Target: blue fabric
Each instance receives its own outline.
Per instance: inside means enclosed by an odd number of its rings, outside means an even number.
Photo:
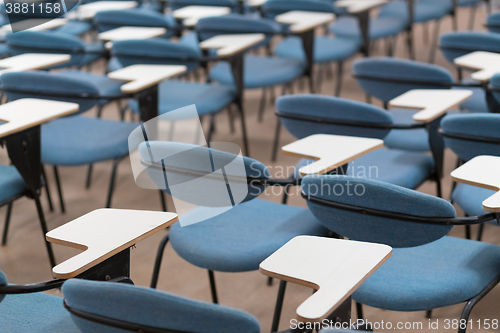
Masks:
[[[294,95],[282,96],[276,99],[275,105],[277,110],[282,114],[311,116],[319,119],[338,120],[344,120],[366,122],[377,124],[392,124],[392,118],[389,112],[381,108],[369,104],[341,98],[328,96],[309,94],[298,94]],[[389,129],[377,129],[340,125],[322,124],[300,120],[296,120],[282,117],[280,121],[291,134],[300,139],[313,134],[329,134],[344,135],[379,138],[382,139],[389,133]]]
[[[68,70],[66,71],[58,72],[58,75],[67,78],[69,78],[83,82],[87,82],[97,88],[98,94],[101,96],[113,97],[117,97],[122,95],[121,89],[120,87],[125,83],[117,80],[110,79],[105,75],[101,75],[85,72],[74,70]]]
[[[479,51],[500,52],[500,35],[495,33],[478,32],[470,31],[463,32],[454,32],[441,35],[440,40],[441,50],[444,56],[449,62],[453,63],[454,59],[463,55],[468,54],[474,51]]]
[[[41,140],[42,158],[43,163],[52,165],[71,166],[83,165],[113,159],[128,154],[129,150],[128,143],[128,137],[135,128],[141,124],[106,120],[81,116],[74,116],[72,117],[60,118],[53,121],[42,126]]]
[[[415,1],[413,11],[414,19],[414,23],[419,23],[441,19],[450,13],[452,9],[451,1],[443,1],[421,0],[419,1]],[[382,7],[379,14],[379,17],[396,17],[394,18],[404,19],[405,23],[409,21],[408,4],[406,1],[393,1]]]
[[[103,282],[72,279],[65,282],[62,288],[66,302],[70,307],[90,313],[134,323],[166,329],[202,333],[231,333],[235,332],[248,333],[260,333],[260,324],[255,317],[243,311],[223,306],[190,299],[154,289],[119,283]],[[94,323],[75,316],[71,317],[82,333],[116,333],[125,331]]]
[[[7,45],[7,44],[4,43],[0,43],[0,57],[5,57],[9,55],[10,55],[11,51]]]
[[[498,129],[500,125],[500,114],[486,113],[480,113],[476,114],[465,114],[447,115],[441,122],[441,128],[444,133],[458,134],[462,134],[500,139],[500,133]],[[481,155],[487,155],[500,156],[500,145],[496,144],[471,141],[444,137],[445,142],[447,147],[451,148],[461,159],[467,161],[474,157]]]
[[[200,83],[177,81],[165,81],[159,84],[159,114],[166,113],[195,103],[198,115],[212,114],[220,111],[234,100],[236,95],[235,90],[230,87],[206,83]],[[139,106],[137,100],[129,100],[129,106],[134,113],[139,113]]]
[[[424,128],[417,128],[419,129],[404,130],[392,129],[384,139],[385,146],[390,148],[421,152],[430,151],[429,139],[427,130]],[[392,108],[389,112],[391,114],[395,124],[401,124],[406,125],[415,123],[412,117],[419,111],[404,109]]]
[[[369,32],[370,40],[375,40],[392,36],[396,36],[400,33],[405,30],[407,24],[404,20],[394,17],[374,17],[370,19],[369,28]],[[341,16],[330,26],[330,32],[334,34],[338,37],[347,37],[361,39],[361,33],[358,19],[351,16]]]
[[[289,11],[303,11],[324,12],[328,12],[332,13],[336,11],[336,8],[333,6],[331,0],[329,3],[325,1],[307,0],[296,0],[292,1],[286,0],[268,0],[260,7],[266,18],[274,19],[276,16]]]
[[[0,203],[1,203],[9,199],[22,193],[27,189],[24,181],[15,166],[6,165],[0,164]],[[2,281],[1,276],[0,277],[0,286]]]
[[[474,186],[465,184],[457,184],[452,194],[452,199],[467,215],[472,216],[477,216],[489,213],[482,209],[482,202],[497,192],[495,191]],[[496,221],[493,222],[496,224]]]
[[[69,312],[63,307],[63,298],[39,292],[41,293],[10,295],[6,295],[4,299],[0,303],[0,327],[2,332],[26,332],[49,333],[78,333],[80,332],[71,319]]]
[[[244,56],[244,87],[247,89],[254,89],[278,85],[290,82],[302,75],[305,69],[305,64],[303,61],[294,59],[287,59],[249,55]],[[219,62],[211,68],[210,73],[211,79],[222,84],[234,86],[234,81],[229,62]]]
[[[455,209],[448,201],[409,189],[376,180],[357,177],[354,173],[353,176],[323,175],[319,176],[305,176],[302,182],[302,190],[305,195],[318,198],[337,203],[346,204],[354,206],[423,217],[434,217],[453,218],[456,214]],[[331,230],[349,239],[386,244],[396,248],[418,246],[432,242],[445,236],[453,226],[410,222],[402,220],[373,216],[327,206],[307,201],[308,207],[321,224]]]
[[[433,87],[428,84],[436,82],[436,88],[443,88],[442,84],[451,84],[453,79],[449,71],[439,66],[405,59],[400,59],[389,57],[372,57],[368,58],[358,59],[353,62],[353,75],[368,76],[375,79],[369,79],[357,78],[357,82],[362,88],[367,93],[386,102],[412,89],[429,89]],[[405,80],[414,81],[423,81],[426,85],[420,85],[417,83],[393,83],[382,80],[385,79]]]
[[[94,20],[97,30],[101,32],[110,30],[125,26],[154,27],[159,27],[166,28],[168,37],[175,32],[175,20],[170,17],[154,11],[146,10],[139,8],[133,8],[135,9],[101,11],[96,13]]]
[[[477,5],[484,0],[458,0],[457,2],[457,6],[460,7],[468,7]]]
[[[0,286],[6,285],[8,282],[7,278],[3,272],[1,270],[0,273]],[[4,294],[0,294],[0,302],[4,299],[5,295]]]
[[[64,25],[55,30],[58,32],[63,33],[64,33],[76,36],[82,35],[82,34],[86,33],[92,29],[92,24],[87,22],[79,21],[72,21],[70,20]]]
[[[112,72],[122,68],[124,67],[119,61],[116,57],[112,57],[108,62],[107,68],[108,72]]]
[[[67,62],[50,67],[51,69],[58,68],[66,68],[76,66],[80,67],[95,61],[103,57],[105,52],[102,44],[86,44],[77,37],[62,32],[52,31],[20,31],[22,32],[13,33],[6,35],[6,42],[13,55],[28,53],[46,53],[71,54],[71,59]]]
[[[193,5],[208,6],[218,6],[234,8],[239,4],[236,0],[174,0],[169,2],[170,3],[170,7],[173,11],[174,10],[187,6]]]
[[[452,89],[456,89],[469,90],[473,92],[472,96],[464,102],[460,104],[460,108],[473,113],[489,113],[489,108],[486,99],[486,95],[484,89],[480,87],[452,87]],[[461,81],[464,83],[478,83],[471,78],[467,78]]]
[[[462,303],[478,295],[500,272],[500,247],[492,244],[451,237],[444,237],[439,240],[423,246],[403,249],[394,249],[391,257],[362,284],[353,294],[353,299],[369,306],[396,311],[419,311],[431,309]]]
[[[294,237],[301,235],[326,236],[328,231],[321,226],[309,210],[271,202],[255,199],[239,205],[219,215],[202,222],[183,227],[178,223],[172,226],[170,232],[170,241],[175,251],[187,261],[199,267],[224,272],[240,272],[257,270],[261,262]],[[218,208],[198,207],[179,218],[184,223],[189,223],[190,219],[198,220],[213,213]]]
[[[500,75],[498,74],[496,74],[491,78],[490,83],[493,88],[497,90],[500,89]],[[492,93],[497,102],[497,104],[500,103],[500,92],[496,91],[493,91]]]
[[[349,38],[334,38],[326,36],[316,36],[314,44],[314,63],[325,63],[347,59],[355,54],[359,51],[360,45],[359,41]],[[302,41],[299,37],[293,36],[285,39],[277,45],[274,50],[274,54],[279,57],[297,59],[304,61],[306,61],[305,53],[302,45]]]
[[[487,27],[490,32],[499,33],[500,33],[500,13],[492,13],[494,14],[490,14],[487,19]]]

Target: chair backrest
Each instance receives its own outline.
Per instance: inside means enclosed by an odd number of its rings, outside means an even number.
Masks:
[[[454,59],[456,58],[475,51],[484,51],[500,53],[500,34],[469,31],[464,32],[454,32],[441,35],[440,40],[440,47],[444,57],[453,64]]]
[[[91,314],[135,324],[175,331],[199,333],[218,333],[223,332],[260,333],[260,325],[256,318],[244,311],[190,299],[158,290],[121,283],[105,282],[76,279],[70,279],[63,284],[64,300],[69,309]],[[83,333],[116,332],[128,332],[124,330],[114,329],[80,317],[72,313],[72,318],[77,326]]]
[[[447,88],[454,81],[449,71],[439,66],[410,60],[387,57],[371,57],[354,61],[353,70],[353,75],[356,79],[358,83],[366,93],[379,99],[386,103],[392,99],[412,89],[428,89]]]
[[[263,4],[261,8],[265,18],[274,19],[278,15],[286,12],[295,10],[300,11],[325,12],[333,13],[337,11],[333,4],[333,0],[329,2],[317,0],[268,0]]]
[[[493,13],[488,16],[486,26],[489,32],[498,33],[500,33],[500,13]]]
[[[443,132],[446,146],[453,150],[462,160],[467,161],[479,155],[489,155],[500,156],[500,114],[486,113],[478,113],[476,114],[450,114],[443,118],[441,122],[441,129]],[[493,142],[486,142],[489,138]]]
[[[51,69],[62,68],[66,68],[76,66],[80,66],[83,62],[87,54],[84,42],[80,39],[78,37],[67,34],[54,31],[20,31],[22,32],[13,33],[6,35],[6,43],[13,55],[17,55],[27,53],[43,53],[66,54],[71,54],[71,60],[62,64],[50,67]]]
[[[135,64],[147,64],[180,65],[186,65],[189,71],[199,67],[199,61],[194,60],[200,58],[201,54],[200,50],[186,43],[172,41],[164,39],[156,38],[157,39],[137,40],[127,40],[114,42],[111,51],[113,56],[117,58],[121,65],[125,67]]]
[[[390,126],[393,122],[392,118],[389,112],[379,107],[364,103],[342,98],[328,96],[309,94],[299,94],[295,95],[282,96],[277,99],[275,104],[277,113],[280,117],[280,121],[291,134],[300,139],[313,134],[330,134],[378,138],[383,139],[389,132],[390,128],[370,128],[369,125],[377,126],[386,125]],[[312,120],[308,122],[300,117],[326,120],[330,123],[323,123]],[[361,123],[368,126],[359,126],[349,125],[349,122],[357,123]]]
[[[3,74],[0,78],[1,88],[4,92],[8,100],[12,101],[23,98],[35,98],[71,102],[79,104],[79,113],[84,112],[96,105],[99,95],[99,91],[93,84],[73,78],[47,72],[36,71],[30,72],[15,72]]]
[[[229,14],[225,16],[204,18],[199,20],[196,26],[196,30],[201,41],[202,41],[217,35],[230,34],[258,33],[262,33],[266,35],[266,40],[258,45],[258,46],[268,42],[275,34],[281,32],[282,26],[278,23],[268,19],[262,19],[254,18],[238,14]]]
[[[94,18],[94,20],[97,30],[101,32],[110,30],[125,26],[150,27],[161,27],[167,29],[167,34],[170,35],[174,33],[175,22],[176,21],[160,13],[149,10],[145,10],[140,8],[133,8],[135,9],[121,10],[114,10],[97,12]]]
[[[2,286],[7,285],[8,281],[6,276],[5,275],[1,270],[0,272],[0,286]],[[0,294],[0,302],[2,301],[5,296],[4,294]]]
[[[170,7],[173,11],[174,10],[188,6],[193,6],[191,5],[200,6],[208,6],[229,7],[235,9],[238,5],[238,0],[173,0],[171,1],[170,2]]]
[[[269,179],[270,173],[266,166],[259,161],[239,155],[239,148],[232,144],[223,144],[216,146],[227,151],[200,146],[176,142],[156,141],[150,141],[139,144],[139,151],[143,162],[148,165],[153,163],[157,166],[147,167],[147,174],[159,188],[182,200],[198,205],[212,207],[221,207],[230,206],[226,184],[231,187],[231,200],[236,204],[250,200],[258,196],[265,190],[266,186],[259,183],[248,182],[249,178],[262,180]],[[211,143],[213,147],[218,143]]]
[[[492,88],[492,94],[498,104],[500,104],[500,74],[495,74],[490,80],[490,84]]]
[[[405,217],[410,216],[433,218],[453,218],[457,215],[454,207],[448,201],[426,194],[391,184],[366,178],[360,178],[348,176],[324,175],[320,176],[307,176],[303,178],[302,189],[309,208],[322,225],[339,234],[354,240],[387,244],[395,248],[419,246],[439,239],[447,234],[451,229],[451,225],[419,223],[407,220],[399,216],[384,217],[373,213],[373,211],[395,213]],[[324,200],[314,202],[314,199]],[[335,204],[334,208],[328,204]]]

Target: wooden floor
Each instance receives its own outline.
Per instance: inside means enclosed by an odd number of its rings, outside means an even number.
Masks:
[[[49,264],[33,200],[21,199],[14,204],[8,245],[0,249],[0,269],[5,272],[11,283],[30,283],[51,279]],[[49,229],[53,229],[90,211],[104,206],[111,168],[111,162],[95,164],[91,189],[85,189],[86,167],[64,167],[60,169],[67,212],[62,214],[57,203],[55,212],[49,212],[46,199],[42,197]],[[244,273],[215,273],[220,304],[242,309],[256,316],[261,323],[263,332],[269,332],[278,286],[278,282],[271,286],[266,286],[266,278],[258,272]],[[280,167],[293,166],[298,159],[280,154],[276,163],[270,162],[272,140],[276,121],[273,105],[268,101],[263,123],[257,122],[257,111],[262,91],[247,91],[245,104],[249,132],[251,156],[270,166],[270,170],[280,177]],[[171,247],[166,248],[158,289],[200,300],[211,301],[207,272],[188,263],[175,254]],[[129,161],[126,159],[120,164],[113,203],[113,207],[118,208],[161,210],[158,192],[139,188],[134,182]],[[166,232],[161,232],[139,243],[132,251],[132,279],[137,285],[149,286],[157,245]],[[365,307],[365,317],[373,322],[390,322],[395,326],[399,321],[411,326],[420,321],[425,331],[430,331],[423,312],[405,313],[386,311]],[[286,295],[280,329],[286,329],[294,315],[296,308],[313,290],[289,284]],[[500,287],[496,287],[475,309],[472,314],[473,321],[487,319],[500,319]],[[364,101],[364,94],[351,76],[351,60],[346,65],[343,81],[342,97]],[[222,113],[217,119],[217,130],[213,141],[240,143],[240,131],[230,134],[227,113]],[[458,319],[463,306],[459,305],[434,310],[432,321],[439,320],[439,331],[444,332],[444,319]],[[424,43],[422,25],[416,27],[417,60],[427,61],[430,45]],[[447,151],[445,164],[444,195],[448,198],[451,184],[449,174],[454,168],[456,161],[454,154]],[[484,241],[500,244],[500,228],[488,225],[485,230]],[[74,255],[78,251],[54,245],[57,263]],[[469,10],[459,9],[459,30],[465,30],[468,24]],[[475,29],[482,30],[485,19],[485,9],[481,8],[477,13]],[[331,95],[335,89],[331,79],[327,79],[322,86],[321,93]],[[396,56],[408,58],[401,36],[397,42]],[[104,118],[117,119],[117,108],[113,105],[105,109]],[[305,207],[305,201],[298,195],[293,195],[288,204]],[[455,74],[452,67],[437,51],[436,63],[449,69]],[[57,201],[52,169],[47,168],[53,199]],[[435,194],[435,186],[431,183],[426,183],[418,189],[426,193]],[[292,135],[283,130],[280,146],[293,141]],[[442,22],[441,32],[451,31],[451,21],[448,17]],[[269,190],[261,198],[278,202],[280,198]],[[378,43],[372,55],[385,55],[385,45]],[[452,236],[464,237],[464,228],[457,227],[452,230]],[[0,163],[9,163],[5,151],[0,151]],[[178,213],[183,215],[191,206],[178,207]],[[0,221],[3,221],[6,208],[0,208]],[[421,331],[417,329],[404,329],[405,333]],[[295,84],[295,93],[305,91]],[[469,332],[486,332],[475,328]],[[174,206],[169,198],[169,208]],[[474,238],[477,229],[473,227]],[[433,31],[432,24],[427,30]],[[90,115],[95,115],[95,111],[90,111]],[[60,290],[52,293],[60,295]],[[282,90],[277,87],[276,94]]]

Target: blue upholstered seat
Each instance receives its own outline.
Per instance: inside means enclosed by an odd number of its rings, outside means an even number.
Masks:
[[[418,0],[414,4],[414,8],[413,12],[414,18],[414,23],[420,23],[434,20],[438,20],[449,14],[451,12],[452,6],[451,1]],[[408,5],[407,1],[393,1],[382,7],[378,17],[394,17],[402,19],[406,22],[409,20]]]
[[[489,112],[489,110],[486,99],[486,95],[484,89],[479,87],[454,87],[451,89],[456,89],[469,90],[473,92],[473,95],[469,99],[464,102],[460,104],[460,108],[468,112],[475,113],[485,113]],[[474,80],[467,78],[462,81],[462,82],[466,83]]]
[[[292,1],[284,0],[269,0],[264,2],[261,8],[261,10],[266,18],[272,19],[274,20],[276,16],[292,10],[301,11],[326,12],[329,13],[336,13],[345,12],[345,9],[337,7],[331,1],[315,0],[296,0]]]
[[[403,19],[395,17],[375,17],[370,20],[369,33],[370,40],[375,40],[388,37],[395,36],[405,30],[407,24]],[[330,26],[330,32],[334,34],[338,37],[347,37],[361,39],[361,33],[358,19],[351,16],[341,16]]]
[[[229,210],[217,216],[202,222],[183,227],[178,223],[172,226],[170,232],[170,239],[175,252],[189,262],[199,267],[216,271],[231,272],[240,272],[257,270],[262,261],[287,242],[298,235],[304,235],[327,236],[327,230],[320,225],[310,211],[306,209],[284,205],[258,199],[254,199],[248,202],[240,204]],[[197,220],[214,212],[218,208],[199,207],[180,217],[181,223],[188,223],[192,219]]]
[[[452,199],[467,215],[472,216],[478,216],[488,213],[482,209],[482,202],[497,192],[492,190],[482,188],[475,186],[464,184],[457,184],[452,194]]]
[[[490,32],[499,33],[500,33],[500,13],[491,13],[487,18],[487,27]]]
[[[65,298],[65,302],[72,308],[101,316],[154,327],[179,331],[202,333],[260,333],[260,324],[255,317],[243,311],[216,304],[212,304],[186,298],[169,293],[148,288],[118,283],[91,281],[73,279],[65,282],[62,288]],[[102,333],[107,332],[124,333],[124,331],[85,320],[76,316],[71,317],[82,333]]]
[[[187,6],[193,5],[210,6],[218,6],[234,8],[239,4],[236,0],[173,0],[169,2],[171,10],[175,10]]]
[[[422,151],[430,151],[429,139],[427,130],[424,128],[417,128],[419,129],[407,130],[402,130],[392,129],[384,139],[385,146],[390,148],[421,152]],[[405,109],[391,108],[389,112],[391,114],[395,124],[414,124],[413,115],[419,111]]]
[[[0,57],[2,58],[8,56],[11,52],[8,46],[4,43],[0,43]]]
[[[159,86],[159,113],[162,114],[188,105],[195,104],[197,109],[198,115],[212,114],[219,111],[229,104],[234,100],[236,95],[235,90],[231,87],[206,83],[200,83],[177,81],[164,81]],[[133,112],[139,113],[137,100],[130,100],[129,105]]]
[[[266,57],[251,55],[244,56],[244,87],[248,89],[253,89],[277,85],[290,82],[302,75],[305,69],[305,65],[303,61],[294,59],[286,59],[270,57]],[[213,66],[210,71],[210,78],[219,83],[234,86],[234,81],[229,63],[225,62],[220,62]]]
[[[19,173],[15,166],[6,165],[0,164],[0,204],[8,200],[13,197],[17,196],[23,193],[27,189],[23,179]]]
[[[409,248],[403,248],[393,249],[393,254],[387,261],[354,292],[353,297],[355,301],[374,307],[397,311],[419,311],[457,304],[467,301],[480,293],[500,272],[500,247],[496,245],[446,236],[441,239],[426,245]]]
[[[326,36],[315,36],[314,51],[314,63],[324,63],[342,60],[344,60],[352,56],[358,52],[360,47],[360,43],[358,40],[350,38],[334,38]],[[301,60],[306,61],[305,54],[302,44],[302,40],[296,36],[286,38],[275,47],[274,54],[282,58],[300,59]]]
[[[465,31],[461,32],[453,32],[440,35],[440,44],[443,55],[450,63],[453,63],[454,59],[458,57],[475,51],[500,52],[500,35],[495,33],[480,32],[474,31]]]
[[[88,22],[70,20],[64,25],[56,29],[55,31],[72,35],[77,36],[81,35],[91,30],[92,28],[92,24]]]
[[[492,94],[495,99],[497,104],[500,104],[500,75],[498,74],[494,74],[490,81],[490,83],[492,88]],[[498,110],[495,110],[495,112],[498,112]]]
[[[82,116],[72,116],[74,117],[60,118],[42,126],[42,162],[48,164],[66,166],[75,166],[98,162],[113,159],[128,154],[129,150],[128,143],[128,136],[140,124],[136,123],[112,121]]]

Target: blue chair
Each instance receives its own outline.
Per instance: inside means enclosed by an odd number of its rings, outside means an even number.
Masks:
[[[315,134],[327,134],[342,135],[383,139],[395,125],[390,112],[372,105],[340,98],[318,95],[304,95],[280,96],[276,102],[276,112],[284,127],[295,137],[299,139]],[[360,177],[374,178],[389,183],[412,189],[416,188],[428,179],[436,180],[438,196],[442,195],[440,183],[441,173],[439,169],[441,152],[435,152],[435,160],[430,156],[424,153],[385,148],[376,150],[358,158],[350,164],[350,170]],[[296,168],[312,162],[307,160],[301,160]],[[403,128],[413,128],[414,126],[407,126],[397,125]],[[376,170],[373,174],[371,170]]]
[[[388,102],[394,98],[412,89],[440,89],[449,88],[453,82],[452,76],[449,71],[439,66],[403,59],[384,57],[368,57],[370,58],[358,59],[353,63],[353,75],[363,90],[370,96],[376,97],[382,101],[385,109],[388,109]],[[430,151],[428,134],[425,128],[420,128],[411,130],[400,130],[394,129],[384,138],[384,142],[387,147],[411,151],[420,151],[418,152]],[[412,117],[417,111],[395,108],[391,108],[390,112],[396,124],[409,125],[415,124]]]
[[[237,194],[233,194],[232,207],[227,211],[228,202],[220,202],[220,195],[214,195],[215,185],[208,184],[200,188],[196,187],[196,193],[175,192],[172,187],[182,182],[193,180],[201,174],[207,174],[226,166],[239,156],[232,153],[204,147],[172,142],[150,142],[140,144],[139,149],[142,159],[146,165],[164,165],[166,170],[175,170],[166,174],[161,167],[149,167],[147,171],[149,176],[159,187],[175,197],[199,206],[180,217],[180,223],[173,224],[169,233],[160,243],[157,254],[151,287],[156,288],[164,248],[169,240],[177,254],[195,266],[208,270],[213,302],[218,303],[215,282],[214,271],[225,272],[245,272],[258,270],[261,262],[294,237],[300,235],[328,236],[327,230],[320,226],[310,212],[306,209],[271,202],[255,198],[271,185],[288,187],[298,185],[297,180],[274,180],[269,178],[269,170],[260,162],[247,157],[239,157],[244,170],[241,175],[227,170],[227,179],[233,179],[230,193],[236,193],[235,186],[239,186]],[[280,302],[277,301],[275,313],[279,313],[281,308]],[[243,200],[239,204],[234,198],[239,197]],[[206,164],[207,158],[214,164]]]
[[[237,9],[239,5],[237,0],[173,0],[168,3],[172,11],[178,9],[188,6],[196,5],[197,6],[210,6],[229,7],[233,9]]]
[[[441,131],[447,145],[459,158],[461,162],[465,162],[479,155],[487,155],[500,156],[500,135],[497,129],[500,124],[500,114],[475,114],[449,115],[444,118],[441,123]],[[487,213],[482,209],[482,202],[495,193],[494,191],[464,184],[456,184],[453,190],[451,198],[454,203],[463,210],[466,216],[475,216]],[[478,240],[481,240],[484,224],[479,226]],[[467,230],[467,235],[470,236],[470,230]],[[496,221],[491,224],[497,224]]]
[[[440,45],[443,55],[449,62],[453,63],[454,59],[463,55],[465,55],[475,51],[483,51],[499,53],[500,51],[500,35],[493,33],[474,32],[470,31],[466,32],[459,32],[444,34],[441,36]],[[466,88],[474,92],[473,97],[466,101],[460,106],[472,112],[490,112],[487,101],[487,93],[484,88],[479,86],[479,87]],[[470,78],[463,79],[462,74],[462,70],[458,67],[458,79],[463,83],[470,85],[476,83]]]
[[[94,21],[96,28],[99,32],[103,32],[125,26],[150,27],[158,27],[167,29],[166,37],[171,37],[177,33],[175,19],[171,16],[148,10],[141,8],[134,8],[136,9],[102,11],[97,13],[94,17]]]
[[[337,79],[335,91],[336,96],[340,95],[344,61],[358,53],[361,46],[360,40],[356,38],[344,37],[316,36],[314,42],[313,60],[315,64],[328,65],[333,62],[337,62]],[[336,10],[333,5],[325,2],[310,0],[297,0],[293,1],[283,0],[269,0],[261,7],[265,17],[273,19],[276,16],[282,13],[294,10],[301,10],[317,12],[327,12],[332,13]],[[274,54],[281,58],[292,59],[296,59],[307,62],[301,38],[296,36],[286,38],[274,47]],[[321,78],[324,70],[321,70],[318,76],[318,89],[320,89]]]
[[[304,75],[307,67],[303,60],[299,59],[288,59],[269,56],[249,55],[245,55],[244,60],[244,66],[243,81],[245,89],[263,89],[263,93],[260,106],[259,115],[261,119],[264,110],[265,96],[265,89],[279,85],[283,85],[283,94],[285,91],[285,87],[295,80]],[[266,41],[257,46],[263,46],[269,43],[273,36],[282,32],[282,26],[275,22],[267,19],[255,19],[236,14],[226,15],[227,16],[200,19],[197,24],[196,29],[201,41],[217,35],[226,34],[261,33],[266,35]],[[234,81],[229,62],[219,62],[210,69],[209,77],[214,81],[227,86],[234,86]]]
[[[393,247],[392,256],[353,293],[353,299],[358,303],[381,309],[406,312],[428,310],[467,302],[460,318],[467,322],[471,311],[476,304],[500,282],[500,246],[481,242],[446,236],[454,225],[467,225],[480,223],[495,218],[495,214],[491,214],[469,218],[456,218],[456,211],[448,201],[394,185],[370,179],[347,176],[326,175],[322,176],[305,176],[302,182],[302,192],[310,210],[325,227],[338,234],[353,240],[386,244]],[[348,185],[352,189],[358,188],[356,194],[344,190]],[[465,332],[467,328],[460,328],[459,332]],[[362,314],[358,312],[358,318],[363,318]],[[336,189],[334,193],[326,189]]]
[[[58,286],[50,286],[37,290],[29,289],[34,285],[28,285],[20,286],[8,284],[6,276],[0,271],[0,312],[3,314],[0,317],[0,326],[3,332],[28,332],[51,333],[80,333],[79,329],[73,322],[70,313],[64,309],[63,298],[41,292],[40,291],[56,288]],[[9,294],[5,295],[2,288],[5,287],[20,287],[17,289],[23,291],[19,294]]]
[[[494,14],[490,14],[487,18],[486,28],[487,28],[489,32],[498,33],[500,33],[500,13],[492,13]]]
[[[106,120],[78,115],[57,119],[42,126],[41,140],[42,152],[42,163],[53,166],[56,182],[59,192],[61,208],[64,212],[64,205],[57,166],[80,166],[109,160],[113,161],[112,171],[106,203],[105,207],[110,207],[112,198],[117,167],[120,161],[129,154],[128,135],[140,124]],[[35,71],[31,72],[4,73],[1,78],[2,89],[8,100],[16,100],[22,98],[40,98],[78,103],[80,112],[85,112],[97,104],[100,99],[114,100],[126,97],[121,93],[120,86],[124,83],[109,79],[105,76],[89,74],[82,75],[78,72],[68,71],[55,74],[46,72]]]

